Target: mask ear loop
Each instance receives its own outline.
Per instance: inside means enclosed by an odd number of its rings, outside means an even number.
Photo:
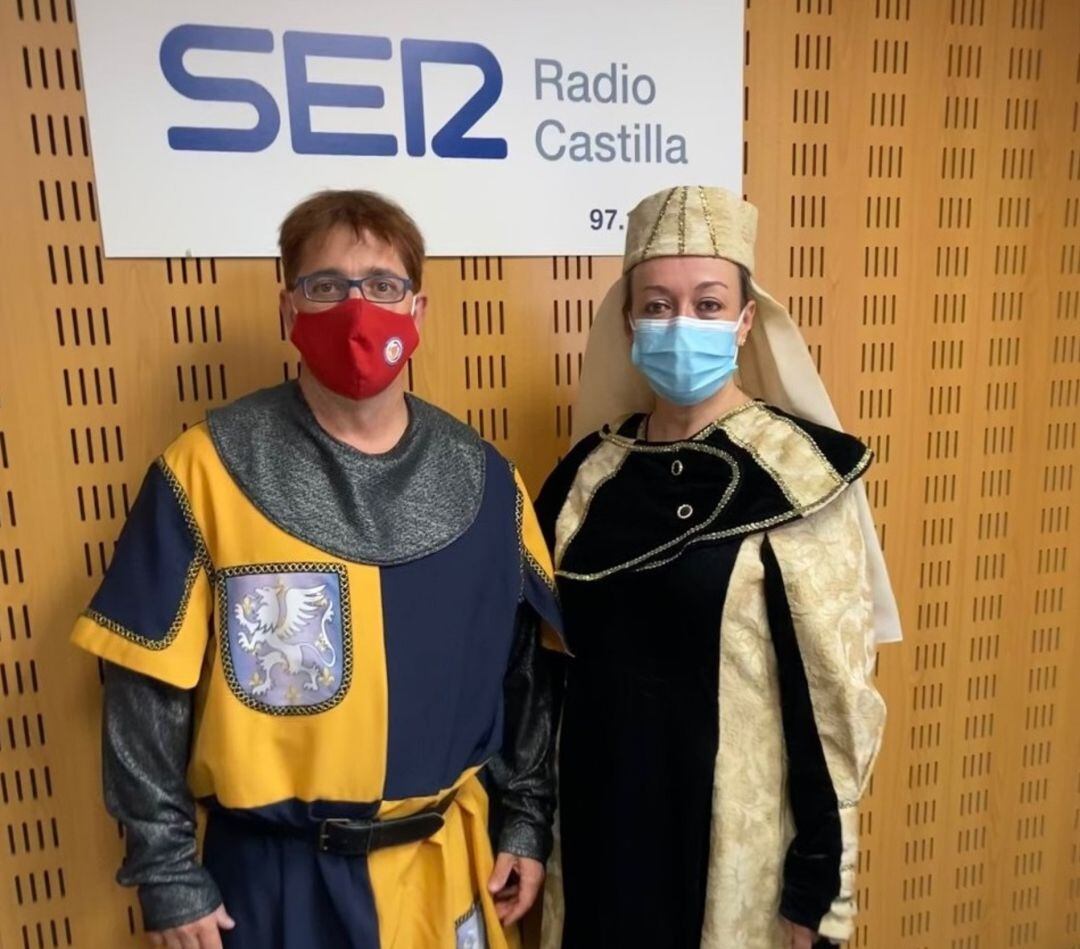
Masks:
[[[748,300],[744,306],[736,322],[734,333],[736,337],[737,345],[740,349],[745,342],[745,339],[741,341],[738,340],[738,336],[742,329],[744,320],[748,309],[752,301]]]
[[[410,309],[410,316],[415,316],[415,310],[417,299],[416,293],[414,294]]]

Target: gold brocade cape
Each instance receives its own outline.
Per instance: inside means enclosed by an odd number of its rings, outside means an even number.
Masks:
[[[690,440],[653,444],[640,440],[640,416],[585,437],[556,470],[538,501],[538,514],[553,547],[558,584],[588,584],[618,571],[647,571],[676,560],[698,544],[738,544],[719,628],[718,730],[702,949],[776,949],[787,945],[780,917],[785,861],[796,830],[789,800],[788,752],[785,742],[776,645],[766,609],[766,562],[777,565],[816,726],[839,817],[838,888],[816,928],[821,935],[842,942],[853,929],[858,802],[865,789],[881,742],[885,707],[871,680],[873,665],[873,610],[864,539],[853,485],[870,463],[870,452],[852,437],[790,415],[761,402],[752,402],[727,414]],[[692,497],[679,487],[644,516],[626,487],[648,465],[680,482],[683,464],[704,470]],[[540,945],[553,949],[561,945],[563,913],[559,847],[549,863]],[[628,527],[615,537],[607,529],[621,510]],[[564,617],[573,648],[572,615]],[[673,516],[663,519],[665,504]]]

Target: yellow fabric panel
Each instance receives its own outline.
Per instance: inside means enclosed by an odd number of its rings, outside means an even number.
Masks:
[[[368,859],[368,868],[379,920],[380,940],[383,949],[417,949],[421,947],[455,947],[455,923],[464,917],[478,901],[483,915],[489,949],[521,949],[517,927],[506,931],[500,926],[487,885],[495,863],[488,834],[488,799],[475,774],[463,783],[455,800],[446,813],[444,826],[433,836],[419,843],[377,850]],[[389,812],[396,813],[399,805],[389,805]]]
[[[86,611],[76,622],[71,637],[74,644],[105,660],[180,688],[189,689],[194,687],[200,675],[209,634],[209,619],[212,608],[213,592],[205,571],[197,568],[176,634],[161,648],[152,648],[133,639],[133,634],[92,611]]]
[[[256,563],[270,561],[262,544],[262,532],[255,529],[246,515],[241,522],[247,536],[237,537],[229,529],[229,522],[254,510],[222,464],[214,446],[206,423],[202,422],[190,428],[165,449],[162,457],[186,495],[215,569],[232,564]],[[230,551],[222,550],[222,543],[231,543],[237,547],[246,547],[247,559],[242,554],[230,557]]]
[[[381,798],[385,774],[388,708],[381,592],[378,567],[344,563],[282,531],[253,507],[220,462],[205,425],[194,426],[164,453],[167,462],[186,492],[215,570],[265,564],[279,570],[295,564],[343,567],[351,606],[352,670],[348,690],[337,706],[318,713],[289,715],[264,712],[245,706],[232,692],[224,672],[218,640],[222,626],[219,603],[214,603],[214,645],[205,680],[200,689],[200,709],[189,771],[190,786],[197,796],[215,794],[225,807],[254,807],[286,798],[368,801]]]
[[[402,799],[381,801],[377,813],[377,819],[382,820],[388,820],[399,819],[413,815],[434,806],[453,790],[457,789],[459,793],[461,788],[478,775],[481,770],[480,765],[468,769],[462,773],[450,788],[441,789],[438,793],[430,795],[413,797]]]
[[[352,607],[352,678],[344,698],[334,708],[314,714],[275,715],[244,706],[232,693],[223,670],[220,650],[213,653],[188,779],[197,797],[213,793],[226,807],[252,807],[287,798],[370,801],[381,797],[385,775],[388,717],[388,705],[380,587],[378,567],[347,565],[347,579]],[[292,545],[305,548],[298,559],[313,561],[316,551],[288,537]]]

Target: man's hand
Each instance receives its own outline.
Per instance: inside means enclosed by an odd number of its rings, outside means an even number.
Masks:
[[[520,920],[529,910],[536,900],[545,876],[545,866],[539,861],[506,853],[499,853],[488,887],[494,898],[496,910],[500,921],[505,928]]]
[[[220,906],[215,912],[190,923],[162,931],[149,933],[150,944],[155,947],[165,947],[165,949],[223,949],[219,930],[232,930],[236,924],[227,913],[224,906]]]
[[[784,919],[784,924],[788,934],[788,938],[784,945],[793,949],[811,949],[816,938],[816,933],[812,930]]]

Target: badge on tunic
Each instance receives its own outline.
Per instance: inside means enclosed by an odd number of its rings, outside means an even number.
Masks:
[[[486,935],[483,916],[479,904],[474,903],[469,912],[456,923],[456,949],[486,949]]]
[[[344,568],[331,564],[272,564],[220,570],[219,605],[222,630],[222,657],[225,674],[235,695],[249,707],[276,714],[313,714],[337,705],[346,692],[351,669],[347,581]]]

